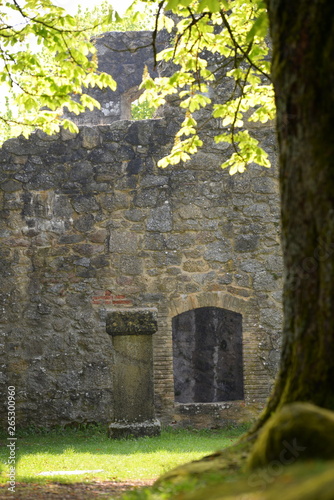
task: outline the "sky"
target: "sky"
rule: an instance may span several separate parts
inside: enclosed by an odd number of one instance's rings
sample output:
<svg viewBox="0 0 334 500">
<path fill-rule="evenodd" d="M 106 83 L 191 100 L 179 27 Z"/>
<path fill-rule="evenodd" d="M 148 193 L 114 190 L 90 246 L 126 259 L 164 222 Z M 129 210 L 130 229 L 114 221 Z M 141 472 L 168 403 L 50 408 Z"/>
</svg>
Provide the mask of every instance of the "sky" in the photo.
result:
<svg viewBox="0 0 334 500">
<path fill-rule="evenodd" d="M 84 8 L 91 8 L 101 3 L 103 0 L 54 0 L 53 3 L 64 8 L 71 14 L 75 14 L 77 10 L 78 5 L 80 5 Z M 109 0 L 109 2 L 113 7 L 113 8 L 119 12 L 119 14 L 123 14 L 125 11 L 134 0 Z"/>
<path fill-rule="evenodd" d="M 81 5 L 84 11 L 87 8 L 92 8 L 104 2 L 101 0 L 52 0 L 52 4 L 62 7 L 67 10 L 69 14 L 73 15 L 77 14 L 78 6 Z M 128 7 L 132 4 L 134 0 L 107 0 L 110 5 L 122 16 Z M 9 12 L 10 16 L 10 20 L 15 23 L 15 22 L 19 23 L 23 20 L 19 14 L 15 14 L 11 9 Z"/>
<path fill-rule="evenodd" d="M 103 0 L 53 0 L 53 4 L 57 5 L 65 9 L 72 15 L 76 14 L 79 5 L 81 5 L 85 11 L 86 8 L 92 8 L 97 5 L 103 2 Z M 127 8 L 132 4 L 134 0 L 107 0 L 117 12 L 121 15 L 123 15 Z M 22 23 L 22 18 L 18 15 L 16 19 L 16 17 L 11 9 L 9 12 L 11 16 L 11 22 L 16 23 Z M 2 104 L 3 90 L 1 88 L 0 97 L 0 107 Z"/>
</svg>

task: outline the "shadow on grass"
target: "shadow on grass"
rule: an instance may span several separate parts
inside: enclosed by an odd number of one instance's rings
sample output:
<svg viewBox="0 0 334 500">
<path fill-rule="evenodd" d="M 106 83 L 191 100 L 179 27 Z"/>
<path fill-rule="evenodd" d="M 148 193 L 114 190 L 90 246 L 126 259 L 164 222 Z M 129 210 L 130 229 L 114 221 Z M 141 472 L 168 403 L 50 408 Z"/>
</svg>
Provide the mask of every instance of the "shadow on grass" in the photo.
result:
<svg viewBox="0 0 334 500">
<path fill-rule="evenodd" d="M 84 429 L 75 429 L 31 430 L 17 434 L 17 459 L 23 454 L 43 453 L 62 454 L 69 449 L 82 453 L 88 453 L 101 454 L 110 453 L 114 455 L 126 455 L 138 452 L 143 453 L 152 453 L 160 451 L 167 451 L 171 453 L 183 453 L 194 452 L 211 453 L 213 449 L 226 448 L 246 431 L 249 426 L 244 425 L 220 430 L 198 430 L 192 429 L 180 430 L 169 428 L 163 430 L 160 436 L 116 440 L 108 438 L 106 427 L 88 427 Z M 6 435 L 0 435 L 1 456 L 7 439 Z"/>
<path fill-rule="evenodd" d="M 87 426 L 86 428 L 72 429 L 36 430 L 22 431 L 17 435 L 16 448 L 16 460 L 20 481 L 29 481 L 33 479 L 41 483 L 47 480 L 70 482 L 76 479 L 83 480 L 101 477 L 110 479 L 152 477 L 155 464 L 159 461 L 159 472 L 155 476 L 174 467 L 179 463 L 195 459 L 231 445 L 246 430 L 246 426 L 230 428 L 222 430 L 178 430 L 169 428 L 162 431 L 161 436 L 136 439 L 116 440 L 108 438 L 106 428 Z M 39 459 L 38 471 L 66 470 L 69 466 L 71 470 L 92 469 L 101 469 L 103 464 L 106 464 L 105 473 L 66 477 L 56 476 L 38 477 L 33 463 L 37 457 L 44 457 Z M 146 467 L 148 472 L 146 477 L 144 471 L 139 477 L 135 476 L 133 471 L 126 477 L 126 470 L 135 462 L 137 466 L 146 461 L 144 457 L 149 455 L 147 466 L 143 463 L 142 472 Z M 0 457 L 5 463 L 7 453 L 6 444 L 6 437 L 0 437 Z M 82 456 L 89 457 L 89 465 L 80 461 Z M 29 461 L 31 465 L 31 475 L 29 469 Z M 197 454 L 194 458 L 191 454 Z M 24 463 L 24 469 L 20 466 Z M 111 457 L 114 462 L 111 464 Z"/>
</svg>

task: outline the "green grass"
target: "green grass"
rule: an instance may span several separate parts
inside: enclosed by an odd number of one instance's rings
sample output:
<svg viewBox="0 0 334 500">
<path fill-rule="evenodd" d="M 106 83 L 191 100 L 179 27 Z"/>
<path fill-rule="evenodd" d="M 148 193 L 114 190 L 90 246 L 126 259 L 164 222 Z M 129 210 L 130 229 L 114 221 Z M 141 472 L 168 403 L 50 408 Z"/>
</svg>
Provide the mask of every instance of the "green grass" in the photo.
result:
<svg viewBox="0 0 334 500">
<path fill-rule="evenodd" d="M 80 481 L 103 480 L 148 479 L 155 478 L 180 464 L 198 459 L 212 452 L 229 446 L 245 431 L 246 427 L 240 427 L 211 431 L 181 430 L 169 429 L 163 430 L 161 436 L 157 437 L 123 440 L 112 440 L 107 438 L 105 429 L 92 427 L 79 430 L 74 429 L 46 431 L 38 433 L 22 433 L 18 436 L 16 454 L 17 460 L 16 481 L 21 482 L 51 481 L 74 482 Z M 50 471 L 95 470 L 103 468 L 103 472 L 76 475 L 38 476 L 41 472 Z M 6 436 L 1 436 L 0 458 L 3 465 L 9 456 L 6 445 Z M 0 477 L 0 482 L 6 482 L 8 478 L 7 473 L 8 469 L 6 464 Z"/>
</svg>

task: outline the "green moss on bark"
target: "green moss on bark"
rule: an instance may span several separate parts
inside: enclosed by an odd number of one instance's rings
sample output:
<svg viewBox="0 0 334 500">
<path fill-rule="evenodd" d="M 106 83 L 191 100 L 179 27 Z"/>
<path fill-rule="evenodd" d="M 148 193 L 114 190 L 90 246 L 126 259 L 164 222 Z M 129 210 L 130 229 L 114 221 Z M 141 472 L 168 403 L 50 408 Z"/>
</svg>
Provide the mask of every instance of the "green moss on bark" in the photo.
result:
<svg viewBox="0 0 334 500">
<path fill-rule="evenodd" d="M 313 459 L 316 458 L 326 460 L 334 459 L 334 412 L 306 403 L 294 403 L 285 406 L 270 418 L 264 426 L 255 442 L 248 459 L 248 468 L 252 469 L 274 463 L 281 466 L 294 464 L 297 460 Z"/>
</svg>

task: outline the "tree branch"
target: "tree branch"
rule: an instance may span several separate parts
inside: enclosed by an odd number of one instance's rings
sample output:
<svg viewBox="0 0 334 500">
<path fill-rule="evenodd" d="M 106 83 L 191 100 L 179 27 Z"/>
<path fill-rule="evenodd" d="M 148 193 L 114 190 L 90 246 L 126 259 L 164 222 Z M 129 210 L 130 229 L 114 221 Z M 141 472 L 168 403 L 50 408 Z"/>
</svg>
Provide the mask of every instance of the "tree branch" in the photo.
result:
<svg viewBox="0 0 334 500">
<path fill-rule="evenodd" d="M 249 64 L 265 77 L 271 82 L 272 81 L 270 75 L 265 72 L 255 64 L 253 62 L 250 58 L 248 54 L 250 47 L 245 51 L 240 45 L 235 38 L 230 25 L 223 11 L 220 12 L 225 27 L 227 29 L 231 39 L 236 48 L 242 53 L 244 57 L 249 63 Z"/>
</svg>

